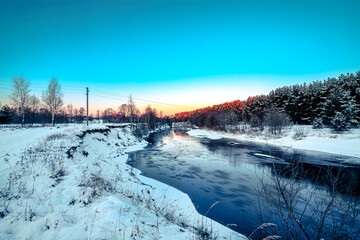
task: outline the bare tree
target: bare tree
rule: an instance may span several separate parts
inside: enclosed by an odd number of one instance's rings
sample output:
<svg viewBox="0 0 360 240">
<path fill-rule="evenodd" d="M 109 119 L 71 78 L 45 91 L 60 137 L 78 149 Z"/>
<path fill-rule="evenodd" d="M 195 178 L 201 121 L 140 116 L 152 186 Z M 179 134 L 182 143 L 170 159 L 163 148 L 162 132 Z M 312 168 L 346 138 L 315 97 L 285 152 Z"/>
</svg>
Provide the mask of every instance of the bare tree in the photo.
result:
<svg viewBox="0 0 360 240">
<path fill-rule="evenodd" d="M 123 104 L 119 106 L 118 111 L 120 116 L 120 120 L 123 122 L 125 122 L 128 115 L 128 106 L 127 104 Z"/>
<path fill-rule="evenodd" d="M 61 87 L 58 82 L 56 78 L 53 77 L 50 82 L 48 87 L 46 91 L 44 91 L 42 95 L 42 99 L 45 104 L 51 113 L 52 117 L 52 124 L 54 127 L 55 123 L 55 114 L 58 109 L 63 105 L 63 94 L 61 90 Z"/>
<path fill-rule="evenodd" d="M 149 104 L 145 110 L 144 114 L 145 120 L 148 124 L 151 129 L 155 129 L 157 118 L 157 110 L 155 108 L 151 108 L 151 107 Z"/>
<path fill-rule="evenodd" d="M 32 116 L 31 117 L 32 121 L 32 125 L 34 122 L 35 116 L 37 113 L 40 106 L 40 99 L 34 95 L 32 95 L 29 97 L 28 104 L 29 105 Z"/>
<path fill-rule="evenodd" d="M 67 111 L 69 119 L 69 122 L 71 122 L 73 114 L 73 105 L 72 104 L 68 104 L 67 107 Z"/>
<path fill-rule="evenodd" d="M 80 107 L 79 112 L 80 118 L 80 122 L 83 122 L 84 120 L 84 118 L 86 110 L 82 107 Z"/>
<path fill-rule="evenodd" d="M 78 123 L 78 116 L 79 112 L 78 114 L 78 109 L 75 107 L 74 111 L 75 123 Z"/>
<path fill-rule="evenodd" d="M 123 105 L 119 106 L 118 111 L 125 116 L 128 115 L 128 105 L 126 104 L 121 104 Z"/>
<path fill-rule="evenodd" d="M 128 100 L 127 109 L 128 107 L 128 112 L 130 119 L 131 124 L 133 121 L 134 116 L 136 113 L 137 109 L 135 103 L 131 94 L 130 95 Z"/>
<path fill-rule="evenodd" d="M 104 110 L 102 114 L 102 116 L 104 120 L 105 121 L 109 123 L 112 122 L 113 119 L 115 115 L 115 111 L 111 108 L 108 108 Z"/>
<path fill-rule="evenodd" d="M 97 118 L 99 122 L 100 119 L 100 110 L 97 110 L 96 118 Z"/>
<path fill-rule="evenodd" d="M 13 91 L 10 96 L 9 95 L 12 104 L 19 109 L 22 116 L 22 125 L 24 125 L 25 119 L 25 108 L 27 107 L 30 89 L 30 85 L 29 80 L 24 79 L 22 76 L 18 76 L 20 77 L 13 77 Z"/>
</svg>

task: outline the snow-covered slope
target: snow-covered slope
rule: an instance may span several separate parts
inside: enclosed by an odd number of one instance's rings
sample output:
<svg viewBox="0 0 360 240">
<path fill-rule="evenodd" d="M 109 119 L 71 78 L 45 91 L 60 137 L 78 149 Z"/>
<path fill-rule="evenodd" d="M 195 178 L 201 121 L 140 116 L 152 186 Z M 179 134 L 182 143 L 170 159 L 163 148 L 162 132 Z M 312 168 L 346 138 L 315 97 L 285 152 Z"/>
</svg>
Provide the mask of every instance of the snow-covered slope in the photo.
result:
<svg viewBox="0 0 360 240">
<path fill-rule="evenodd" d="M 171 187 L 140 175 L 139 171 L 126 164 L 127 156 L 126 151 L 143 148 L 147 143 L 135 136 L 131 127 L 127 125 L 109 127 L 101 125 L 89 127 L 78 125 L 23 129 L 0 129 L 0 180 L 0 213 L 0 239 L 160 239 L 196 239 L 209 236 L 216 236 L 220 239 L 240 239 L 244 237 L 219 224 L 198 214 L 187 195 Z"/>
</svg>

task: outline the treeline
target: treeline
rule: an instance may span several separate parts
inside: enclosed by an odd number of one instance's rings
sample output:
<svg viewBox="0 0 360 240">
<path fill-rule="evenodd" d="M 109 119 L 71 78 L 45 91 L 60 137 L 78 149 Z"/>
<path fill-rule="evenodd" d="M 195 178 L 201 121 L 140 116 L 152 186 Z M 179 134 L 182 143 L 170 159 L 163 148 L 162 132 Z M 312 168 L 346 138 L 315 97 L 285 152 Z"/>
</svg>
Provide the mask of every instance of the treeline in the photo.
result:
<svg viewBox="0 0 360 240">
<path fill-rule="evenodd" d="M 9 95 L 11 105 L 0 105 L 0 124 L 20 124 L 24 125 L 43 124 L 52 124 L 59 123 L 63 124 L 72 123 L 83 123 L 86 119 L 87 115 L 84 107 L 77 108 L 70 104 L 64 106 L 63 99 L 63 95 L 61 87 L 56 78 L 51 79 L 47 89 L 44 90 L 41 98 L 31 94 L 30 81 L 20 76 L 18 77 L 13 77 L 13 90 Z M 163 115 L 161 111 L 158 113 L 156 109 L 148 105 L 142 114 L 138 108 L 130 95 L 127 103 L 120 105 L 118 111 L 108 108 L 101 112 L 98 110 L 96 114 L 89 115 L 89 121 L 95 121 L 109 123 L 147 123 L 151 130 L 161 124 L 167 124 L 171 125 L 173 118 Z"/>
<path fill-rule="evenodd" d="M 122 114 L 110 108 L 105 109 L 104 111 L 100 111 L 96 114 L 92 114 L 88 117 L 90 122 L 97 121 L 95 122 L 114 123 L 148 123 L 150 128 L 153 129 L 158 125 L 163 124 L 167 124 L 171 125 L 174 119 L 168 116 L 163 116 L 154 108 L 148 106 L 142 114 L 138 111 L 137 113 L 132 115 Z M 55 113 L 54 121 L 56 124 L 83 123 L 86 121 L 86 110 L 82 107 L 78 108 L 74 108 L 72 104 L 68 104 L 66 108 L 60 109 Z M 35 111 L 28 106 L 24 111 L 24 124 L 32 125 L 37 124 L 52 124 L 52 115 L 50 111 L 44 107 L 41 107 Z M 11 107 L 7 105 L 0 106 L 0 124 L 22 124 L 22 113 L 15 107 Z"/>
<path fill-rule="evenodd" d="M 205 126 L 211 128 L 222 128 L 227 124 L 236 124 L 240 122 L 251 125 L 254 128 L 262 130 L 265 125 L 282 125 L 289 121 L 298 124 L 311 124 L 316 128 L 320 128 L 326 126 L 340 132 L 349 128 L 359 126 L 360 118 L 360 71 L 355 74 L 340 75 L 338 78 L 329 78 L 323 81 L 315 81 L 309 84 L 304 84 L 281 87 L 265 95 L 250 97 L 245 101 L 235 101 L 189 112 L 175 114 L 176 121 L 189 121 L 201 127 Z"/>
<path fill-rule="evenodd" d="M 95 119 L 102 119 L 103 122 L 112 123 L 147 123 L 150 129 L 155 129 L 158 125 L 165 124 L 171 125 L 173 121 L 173 118 L 168 116 L 163 116 L 162 110 L 158 113 L 157 108 L 152 108 L 149 104 L 145 109 L 143 113 L 140 112 L 133 100 L 132 96 L 130 95 L 127 103 L 125 103 L 119 106 L 118 111 L 116 111 L 111 108 L 106 108 L 101 114 L 98 110 Z"/>
</svg>

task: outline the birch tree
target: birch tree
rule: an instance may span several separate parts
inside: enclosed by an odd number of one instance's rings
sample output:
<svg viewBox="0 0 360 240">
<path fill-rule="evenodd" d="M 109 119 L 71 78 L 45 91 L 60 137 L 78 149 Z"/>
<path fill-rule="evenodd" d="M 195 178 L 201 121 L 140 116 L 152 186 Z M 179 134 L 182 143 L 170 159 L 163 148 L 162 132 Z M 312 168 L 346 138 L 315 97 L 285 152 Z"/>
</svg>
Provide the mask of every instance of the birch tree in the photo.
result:
<svg viewBox="0 0 360 240">
<path fill-rule="evenodd" d="M 128 100 L 127 107 L 128 113 L 130 118 L 130 122 L 133 123 L 133 119 L 137 112 L 137 109 L 134 101 L 132 95 L 130 95 Z"/>
<path fill-rule="evenodd" d="M 54 127 L 55 123 L 55 114 L 58 109 L 63 105 L 63 94 L 61 90 L 61 87 L 58 82 L 56 78 L 53 77 L 50 82 L 46 91 L 44 91 L 42 95 L 42 99 L 48 109 L 51 113 L 52 119 L 52 124 Z"/>
<path fill-rule="evenodd" d="M 13 91 L 9 97 L 10 97 L 11 102 L 15 107 L 19 109 L 22 116 L 22 125 L 24 125 L 25 119 L 25 108 L 27 107 L 29 96 L 30 89 L 30 85 L 29 80 L 24 79 L 22 76 L 18 76 L 20 77 L 13 77 Z"/>
</svg>

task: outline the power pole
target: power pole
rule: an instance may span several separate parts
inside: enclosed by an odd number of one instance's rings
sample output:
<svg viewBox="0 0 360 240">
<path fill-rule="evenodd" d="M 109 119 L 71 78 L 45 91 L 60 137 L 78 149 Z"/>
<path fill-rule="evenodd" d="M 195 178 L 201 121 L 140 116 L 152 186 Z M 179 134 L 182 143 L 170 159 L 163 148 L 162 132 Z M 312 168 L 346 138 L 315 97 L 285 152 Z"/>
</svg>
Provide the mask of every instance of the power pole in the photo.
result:
<svg viewBox="0 0 360 240">
<path fill-rule="evenodd" d="M 86 95 L 87 109 L 87 127 L 89 125 L 88 120 L 89 116 L 88 118 L 88 100 L 89 90 L 87 86 L 86 91 Z"/>
</svg>

